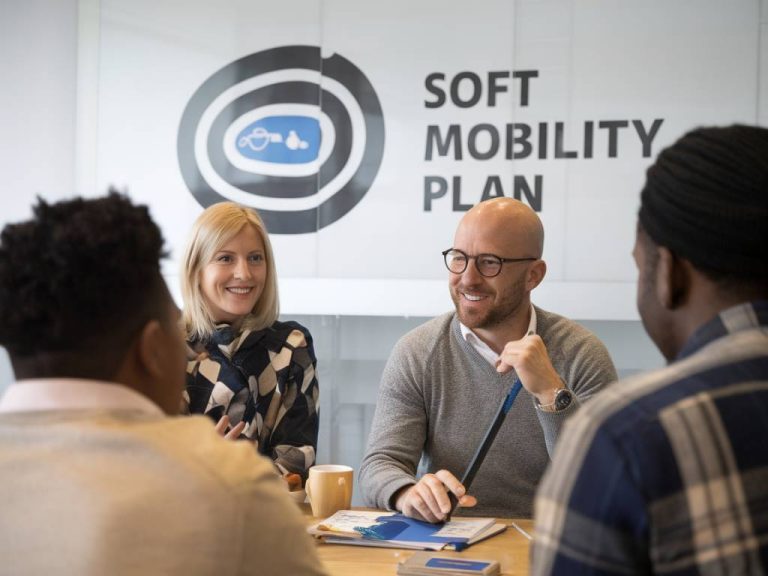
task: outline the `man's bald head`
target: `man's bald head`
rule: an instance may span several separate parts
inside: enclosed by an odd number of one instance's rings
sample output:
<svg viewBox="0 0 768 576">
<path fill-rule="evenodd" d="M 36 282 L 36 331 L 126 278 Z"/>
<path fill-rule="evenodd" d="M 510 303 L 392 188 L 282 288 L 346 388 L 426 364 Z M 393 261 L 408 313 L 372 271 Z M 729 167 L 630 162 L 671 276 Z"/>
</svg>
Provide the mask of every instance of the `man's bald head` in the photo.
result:
<svg viewBox="0 0 768 576">
<path fill-rule="evenodd" d="M 478 232 L 482 230 L 483 235 L 492 234 L 505 246 L 511 251 L 504 254 L 498 255 L 508 257 L 530 257 L 541 258 L 543 252 L 544 232 L 542 223 L 537 214 L 528 206 L 521 201 L 510 198 L 503 197 L 484 201 L 476 205 L 468 211 L 462 219 L 457 230 L 456 237 L 462 234 Z"/>
</svg>

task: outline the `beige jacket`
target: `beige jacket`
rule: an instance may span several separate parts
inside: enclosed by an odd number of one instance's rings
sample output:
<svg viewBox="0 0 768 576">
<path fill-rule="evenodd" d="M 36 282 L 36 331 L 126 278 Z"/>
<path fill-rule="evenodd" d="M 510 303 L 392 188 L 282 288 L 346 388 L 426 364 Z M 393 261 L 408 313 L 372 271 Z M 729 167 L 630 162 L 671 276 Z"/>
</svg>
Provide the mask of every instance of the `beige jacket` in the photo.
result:
<svg viewBox="0 0 768 576">
<path fill-rule="evenodd" d="M 319 575 L 324 573 L 296 505 L 292 503 L 269 461 L 255 454 L 249 443 L 225 441 L 217 435 L 206 417 L 171 418 L 138 410 L 71 409 L 0 413 L 0 573 L 19 575 L 248 575 Z"/>
</svg>

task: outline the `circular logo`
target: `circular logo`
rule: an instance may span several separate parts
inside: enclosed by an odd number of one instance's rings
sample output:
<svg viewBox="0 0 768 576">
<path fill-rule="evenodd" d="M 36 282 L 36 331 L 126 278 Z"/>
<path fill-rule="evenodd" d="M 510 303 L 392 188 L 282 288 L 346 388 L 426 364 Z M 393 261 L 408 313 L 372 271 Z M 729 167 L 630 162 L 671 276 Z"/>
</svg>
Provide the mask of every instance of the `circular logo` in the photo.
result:
<svg viewBox="0 0 768 576">
<path fill-rule="evenodd" d="M 293 234 L 314 232 L 331 224 L 349 212 L 365 196 L 377 173 L 383 156 L 385 132 L 382 111 L 377 95 L 367 78 L 354 64 L 337 54 L 323 59 L 317 46 L 283 46 L 248 55 L 227 65 L 213 74 L 194 93 L 183 112 L 178 134 L 177 150 L 181 172 L 188 189 L 203 207 L 227 200 L 257 208 L 270 233 Z"/>
</svg>

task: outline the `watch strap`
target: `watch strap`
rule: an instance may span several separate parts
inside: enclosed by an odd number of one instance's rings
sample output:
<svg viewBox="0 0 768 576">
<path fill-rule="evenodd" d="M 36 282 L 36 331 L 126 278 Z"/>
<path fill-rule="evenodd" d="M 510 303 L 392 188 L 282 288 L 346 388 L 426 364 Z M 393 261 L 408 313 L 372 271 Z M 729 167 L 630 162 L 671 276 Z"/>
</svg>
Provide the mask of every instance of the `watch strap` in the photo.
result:
<svg viewBox="0 0 768 576">
<path fill-rule="evenodd" d="M 548 404 L 542 404 L 536 399 L 537 408 L 544 412 L 552 413 L 561 411 L 567 408 L 572 403 L 572 393 L 568 388 L 564 387 L 556 390 L 553 402 Z"/>
</svg>

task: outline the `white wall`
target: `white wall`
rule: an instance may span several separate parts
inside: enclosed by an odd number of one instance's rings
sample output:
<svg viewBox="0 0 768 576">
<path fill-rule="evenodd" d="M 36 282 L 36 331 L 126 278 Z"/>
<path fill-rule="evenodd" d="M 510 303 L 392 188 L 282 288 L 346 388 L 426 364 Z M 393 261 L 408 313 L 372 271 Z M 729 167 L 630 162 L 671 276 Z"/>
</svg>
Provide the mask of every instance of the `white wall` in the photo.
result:
<svg viewBox="0 0 768 576">
<path fill-rule="evenodd" d="M 48 197 L 58 197 L 75 193 L 75 117 L 77 70 L 77 0 L 0 0 L 0 78 L 2 82 L 0 93 L 0 207 L 0 219 L 4 222 L 24 219 L 30 215 L 29 207 L 7 201 L 11 197 L 33 197 L 38 194 Z M 0 391 L 11 380 L 12 372 L 5 350 L 0 347 Z"/>
<path fill-rule="evenodd" d="M 77 0 L 1 0 L 0 5 L 0 76 L 2 83 L 0 99 L 0 195 L 5 199 L 12 195 L 33 198 L 35 194 L 58 196 L 74 193 L 75 157 L 75 118 L 77 67 Z M 29 209 L 4 200 L 2 216 L 4 223 L 26 217 Z"/>
<path fill-rule="evenodd" d="M 0 347 L 0 394 L 4 389 L 13 379 L 13 372 L 6 350 L 2 347 Z"/>
</svg>

